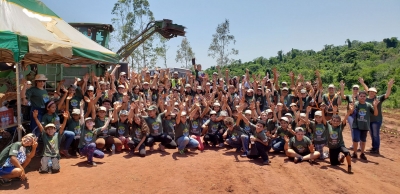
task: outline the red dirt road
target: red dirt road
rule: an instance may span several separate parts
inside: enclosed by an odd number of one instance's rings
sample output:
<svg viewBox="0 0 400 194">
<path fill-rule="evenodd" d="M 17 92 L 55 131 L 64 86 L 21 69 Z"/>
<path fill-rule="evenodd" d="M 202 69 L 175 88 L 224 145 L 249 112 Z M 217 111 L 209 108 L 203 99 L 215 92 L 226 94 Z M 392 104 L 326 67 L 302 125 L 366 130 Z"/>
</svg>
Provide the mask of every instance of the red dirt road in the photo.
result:
<svg viewBox="0 0 400 194">
<path fill-rule="evenodd" d="M 39 174 L 37 170 L 39 167 L 38 158 L 28 167 L 27 172 L 28 182 L 14 181 L 10 187 L 0 187 L 0 193 L 114 193 L 264 193 L 391 193 L 400 193 L 400 176 L 399 155 L 394 148 L 399 148 L 400 142 L 396 132 L 400 122 L 393 118 L 399 118 L 400 113 L 391 113 L 390 118 L 386 116 L 381 139 L 381 156 L 367 154 L 368 161 L 353 159 L 352 167 L 355 174 L 346 174 L 347 164 L 337 167 L 330 167 L 328 159 L 312 166 L 308 161 L 297 164 L 287 160 L 283 154 L 270 154 L 271 166 L 261 166 L 261 159 L 255 161 L 240 157 L 240 153 L 236 153 L 234 149 L 221 149 L 207 150 L 202 153 L 198 151 L 192 152 L 186 156 L 181 156 L 174 150 L 169 150 L 165 153 L 156 152 L 150 153 L 144 159 L 137 156 L 130 157 L 125 153 L 116 154 L 111 156 L 106 153 L 105 159 L 94 159 L 98 163 L 98 167 L 87 167 L 84 158 L 61 159 L 61 172 L 57 174 Z M 348 147 L 351 142 L 349 129 L 344 132 L 345 143 Z M 367 138 L 367 148 L 370 148 L 371 140 Z M 390 129 L 385 126 L 386 122 L 395 129 Z"/>
</svg>

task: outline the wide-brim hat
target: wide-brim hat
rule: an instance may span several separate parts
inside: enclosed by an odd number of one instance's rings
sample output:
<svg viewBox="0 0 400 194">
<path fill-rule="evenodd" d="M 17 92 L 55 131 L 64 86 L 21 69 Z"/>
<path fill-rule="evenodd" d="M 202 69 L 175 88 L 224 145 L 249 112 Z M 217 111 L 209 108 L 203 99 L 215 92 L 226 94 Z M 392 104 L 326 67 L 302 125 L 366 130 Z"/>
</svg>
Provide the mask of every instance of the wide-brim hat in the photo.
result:
<svg viewBox="0 0 400 194">
<path fill-rule="evenodd" d="M 48 80 L 46 76 L 43 74 L 37 74 L 35 77 L 35 81 L 43 80 L 47 81 Z"/>
</svg>

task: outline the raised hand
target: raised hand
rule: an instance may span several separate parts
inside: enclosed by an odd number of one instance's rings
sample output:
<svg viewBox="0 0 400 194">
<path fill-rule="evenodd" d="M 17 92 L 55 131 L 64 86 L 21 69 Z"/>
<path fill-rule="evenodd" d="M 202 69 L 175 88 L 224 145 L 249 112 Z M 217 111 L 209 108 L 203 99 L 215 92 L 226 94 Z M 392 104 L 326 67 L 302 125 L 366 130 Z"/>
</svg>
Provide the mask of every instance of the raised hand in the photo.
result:
<svg viewBox="0 0 400 194">
<path fill-rule="evenodd" d="M 312 108 L 311 106 L 307 106 L 306 110 L 307 114 L 311 112 Z"/>
<path fill-rule="evenodd" d="M 362 85 L 364 83 L 364 79 L 361 77 L 359 77 L 358 80 Z"/>
<path fill-rule="evenodd" d="M 343 80 L 341 80 L 340 83 L 341 88 L 344 88 L 345 84 Z"/>
<path fill-rule="evenodd" d="M 289 142 L 289 138 L 286 134 L 284 137 L 285 142 Z"/>
<path fill-rule="evenodd" d="M 392 87 L 394 83 L 394 79 L 392 78 L 391 78 L 388 83 L 388 87 L 392 88 L 390 87 Z"/>
<path fill-rule="evenodd" d="M 338 112 L 338 108 L 335 104 L 335 106 L 333 106 L 333 112 L 336 113 Z"/>
<path fill-rule="evenodd" d="M 64 111 L 63 116 L 65 119 L 69 118 L 69 111 Z"/>
<path fill-rule="evenodd" d="M 373 102 L 374 107 L 375 106 L 379 106 L 377 105 L 381 102 L 377 99 L 376 98 Z"/>
<path fill-rule="evenodd" d="M 33 118 L 36 118 L 34 119 L 38 118 L 38 110 L 34 110 L 33 113 Z"/>
</svg>

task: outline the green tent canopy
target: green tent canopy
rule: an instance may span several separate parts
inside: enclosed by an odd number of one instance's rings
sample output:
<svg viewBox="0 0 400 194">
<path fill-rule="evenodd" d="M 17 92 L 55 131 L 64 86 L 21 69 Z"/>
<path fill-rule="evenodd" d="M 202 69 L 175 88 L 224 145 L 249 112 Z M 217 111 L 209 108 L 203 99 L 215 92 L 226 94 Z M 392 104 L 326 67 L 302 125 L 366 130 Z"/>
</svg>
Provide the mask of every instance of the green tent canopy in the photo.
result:
<svg viewBox="0 0 400 194">
<path fill-rule="evenodd" d="M 21 62 L 25 65 L 34 64 L 52 64 L 56 63 L 77 64 L 96 64 L 100 63 L 109 64 L 113 64 L 118 63 L 119 58 L 117 54 L 103 47 L 82 34 L 63 20 L 39 0 L 0 0 L 0 62 Z"/>
</svg>

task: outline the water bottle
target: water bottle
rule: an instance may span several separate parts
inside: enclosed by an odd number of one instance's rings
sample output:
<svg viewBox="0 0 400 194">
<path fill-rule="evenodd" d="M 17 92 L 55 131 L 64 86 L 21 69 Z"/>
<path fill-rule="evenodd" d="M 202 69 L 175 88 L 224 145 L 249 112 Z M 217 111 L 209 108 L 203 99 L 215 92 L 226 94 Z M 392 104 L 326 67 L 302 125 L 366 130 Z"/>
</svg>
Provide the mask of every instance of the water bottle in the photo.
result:
<svg viewBox="0 0 400 194">
<path fill-rule="evenodd" d="M 61 117 L 57 116 L 56 115 L 54 123 L 56 127 L 57 130 L 59 130 L 60 126 L 60 118 Z"/>
<path fill-rule="evenodd" d="M 115 145 L 113 144 L 111 150 L 113 155 L 114 153 L 115 155 Z"/>
<path fill-rule="evenodd" d="M 48 163 L 48 167 L 51 168 L 52 166 L 52 160 L 53 159 L 49 158 Z"/>
</svg>

